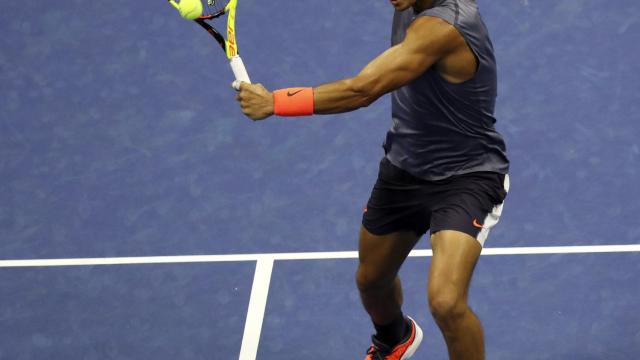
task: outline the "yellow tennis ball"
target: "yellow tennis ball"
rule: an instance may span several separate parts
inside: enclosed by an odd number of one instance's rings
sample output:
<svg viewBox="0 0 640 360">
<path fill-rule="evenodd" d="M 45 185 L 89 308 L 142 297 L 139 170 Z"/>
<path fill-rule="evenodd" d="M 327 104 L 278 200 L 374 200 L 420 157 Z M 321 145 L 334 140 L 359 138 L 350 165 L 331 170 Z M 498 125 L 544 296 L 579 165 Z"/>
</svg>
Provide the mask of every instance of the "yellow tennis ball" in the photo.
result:
<svg viewBox="0 0 640 360">
<path fill-rule="evenodd" d="M 197 18 L 202 15 L 203 11 L 203 7 L 200 0 L 180 0 L 179 4 L 173 0 L 168 0 L 179 12 L 182 17 L 189 20 L 193 20 Z"/>
</svg>

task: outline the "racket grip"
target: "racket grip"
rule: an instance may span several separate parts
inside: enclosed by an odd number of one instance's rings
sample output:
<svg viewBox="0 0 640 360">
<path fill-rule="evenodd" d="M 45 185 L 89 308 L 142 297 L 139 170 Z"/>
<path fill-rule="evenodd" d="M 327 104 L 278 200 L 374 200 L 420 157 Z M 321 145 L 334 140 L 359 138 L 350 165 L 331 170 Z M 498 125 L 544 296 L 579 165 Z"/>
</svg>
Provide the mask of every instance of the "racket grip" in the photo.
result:
<svg viewBox="0 0 640 360">
<path fill-rule="evenodd" d="M 241 82 L 251 83 L 250 79 L 240 55 L 236 55 L 231 58 L 230 63 L 231 68 L 234 74 L 236 80 L 234 81 L 232 86 L 235 90 L 239 90 Z"/>
</svg>

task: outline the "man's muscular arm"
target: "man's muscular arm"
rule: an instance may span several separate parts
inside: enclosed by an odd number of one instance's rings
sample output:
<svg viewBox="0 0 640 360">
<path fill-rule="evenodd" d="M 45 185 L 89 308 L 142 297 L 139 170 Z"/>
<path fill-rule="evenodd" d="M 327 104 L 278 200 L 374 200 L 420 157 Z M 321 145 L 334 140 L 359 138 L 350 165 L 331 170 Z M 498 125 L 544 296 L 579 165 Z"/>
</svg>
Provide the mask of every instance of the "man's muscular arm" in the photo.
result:
<svg viewBox="0 0 640 360">
<path fill-rule="evenodd" d="M 460 46 L 459 41 L 461 37 L 454 27 L 438 18 L 422 16 L 415 20 L 408 29 L 404 41 L 388 49 L 369 63 L 357 76 L 342 80 L 322 85 L 314 89 L 315 112 L 321 114 L 337 113 L 350 111 L 369 105 L 383 95 L 408 83 L 422 74 L 440 59 Z"/>
<path fill-rule="evenodd" d="M 403 42 L 390 48 L 374 59 L 357 75 L 353 77 L 321 85 L 314 89 L 314 113 L 321 114 L 329 114 L 346 112 L 367 106 L 383 95 L 406 84 L 419 76 L 442 58 L 458 49 L 462 46 L 466 46 L 462 37 L 453 26 L 438 18 L 422 16 L 416 19 L 407 30 L 406 36 Z M 252 119 L 260 119 L 273 114 L 273 100 L 271 94 L 260 85 L 242 84 L 241 91 L 238 96 L 243 112 Z"/>
</svg>

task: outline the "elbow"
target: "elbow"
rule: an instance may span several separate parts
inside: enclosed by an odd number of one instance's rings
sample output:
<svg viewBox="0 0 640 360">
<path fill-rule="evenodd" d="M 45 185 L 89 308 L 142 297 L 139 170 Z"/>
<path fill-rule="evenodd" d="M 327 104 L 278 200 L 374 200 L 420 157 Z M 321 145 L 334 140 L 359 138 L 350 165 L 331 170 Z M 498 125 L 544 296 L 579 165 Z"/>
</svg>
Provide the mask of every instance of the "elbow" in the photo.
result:
<svg viewBox="0 0 640 360">
<path fill-rule="evenodd" d="M 357 76 L 349 80 L 349 86 L 354 95 L 357 100 L 358 108 L 367 107 L 377 100 L 382 94 L 377 91 L 377 87 L 374 80 L 363 76 Z"/>
</svg>

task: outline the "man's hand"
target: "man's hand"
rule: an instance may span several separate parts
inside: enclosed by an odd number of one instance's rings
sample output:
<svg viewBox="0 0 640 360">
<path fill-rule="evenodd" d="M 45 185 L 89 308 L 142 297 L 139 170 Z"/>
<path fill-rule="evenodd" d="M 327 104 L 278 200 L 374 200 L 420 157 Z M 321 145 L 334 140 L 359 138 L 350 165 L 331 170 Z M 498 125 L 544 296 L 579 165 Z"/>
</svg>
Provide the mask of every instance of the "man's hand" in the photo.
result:
<svg viewBox="0 0 640 360">
<path fill-rule="evenodd" d="M 244 82 L 240 84 L 240 89 L 236 98 L 240 104 L 242 110 L 245 115 L 255 121 L 264 119 L 272 115 L 274 110 L 273 97 L 272 93 L 268 91 L 262 84 L 249 84 Z"/>
</svg>

